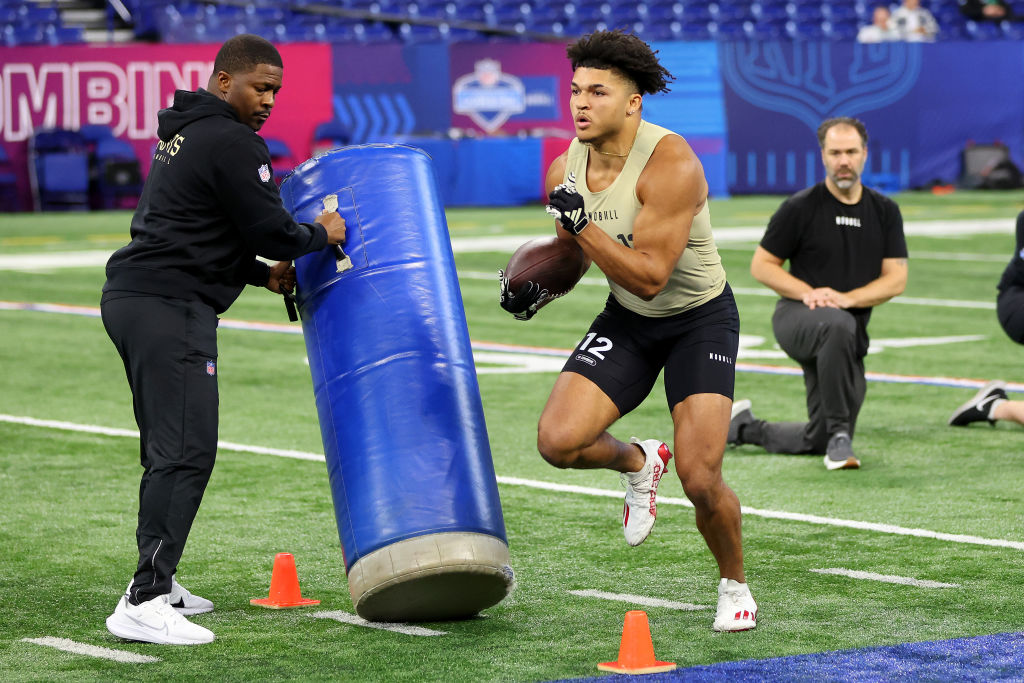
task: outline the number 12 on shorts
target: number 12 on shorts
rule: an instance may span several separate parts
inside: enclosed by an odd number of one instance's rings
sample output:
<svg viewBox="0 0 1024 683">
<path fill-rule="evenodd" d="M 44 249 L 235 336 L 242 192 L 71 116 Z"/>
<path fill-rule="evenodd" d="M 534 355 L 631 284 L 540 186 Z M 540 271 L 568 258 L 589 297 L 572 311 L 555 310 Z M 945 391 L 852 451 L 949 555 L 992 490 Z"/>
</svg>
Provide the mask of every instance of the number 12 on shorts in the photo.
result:
<svg viewBox="0 0 1024 683">
<path fill-rule="evenodd" d="M 585 351 L 601 360 L 605 359 L 604 353 L 610 351 L 613 347 L 612 341 L 606 337 L 597 337 L 595 332 L 590 332 L 585 336 L 583 340 L 577 348 L 578 351 Z M 590 346 L 592 342 L 595 346 Z"/>
</svg>

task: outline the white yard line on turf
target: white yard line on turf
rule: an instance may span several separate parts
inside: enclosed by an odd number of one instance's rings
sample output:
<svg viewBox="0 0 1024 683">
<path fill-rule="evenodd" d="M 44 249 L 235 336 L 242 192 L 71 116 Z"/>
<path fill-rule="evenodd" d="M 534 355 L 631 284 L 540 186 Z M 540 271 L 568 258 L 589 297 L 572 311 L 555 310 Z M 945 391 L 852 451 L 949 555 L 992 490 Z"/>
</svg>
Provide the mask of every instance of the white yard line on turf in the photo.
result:
<svg viewBox="0 0 1024 683">
<path fill-rule="evenodd" d="M 926 538 L 957 543 L 1024 550 L 1024 542 L 932 531 L 925 529 L 901 527 L 894 525 L 772 510 L 767 510 L 743 506 L 742 513 L 751 516 L 857 529 L 887 534 Z M 77 432 L 93 433 L 123 437 L 138 437 L 137 431 L 58 421 L 44 420 L 28 417 L 0 414 L 0 422 Z M 501 484 L 551 491 L 621 499 L 624 492 L 504 476 L 498 476 L 497 481 Z M 325 460 L 322 454 L 308 452 L 252 446 L 220 441 L 218 445 L 226 450 L 321 462 Z M 692 503 L 684 498 L 662 496 L 658 498 L 658 504 L 693 507 Z"/>
<path fill-rule="evenodd" d="M 856 579 L 869 580 L 925 588 L 958 588 L 960 584 L 945 583 L 892 575 L 887 575 L 870 572 L 840 568 L 821 568 L 808 570 L 820 574 L 827 574 L 844 576 Z"/>
<path fill-rule="evenodd" d="M 72 267 L 95 267 L 105 265 L 113 250 L 86 250 L 82 251 L 16 253 L 0 256 L 0 270 L 41 271 Z M 950 237 L 967 236 L 975 234 L 1012 234 L 1015 229 L 1014 218 L 997 218 L 993 219 L 979 219 L 908 221 L 904 222 L 904 231 L 907 236 L 931 236 Z M 490 252 L 511 253 L 522 244 L 532 239 L 551 236 L 551 232 L 534 234 L 451 238 L 453 253 L 479 253 Z M 739 242 L 758 242 L 763 237 L 765 225 L 718 228 L 714 230 L 715 241 L 720 243 Z M 920 255 L 925 258 L 959 260 L 1000 260 L 994 256 L 962 254 L 937 254 L 925 252 Z M 538 212 L 538 225 L 542 225 L 545 220 Z M 1009 252 L 1003 260 L 1009 261 Z M 495 273 L 489 276 L 497 279 Z M 911 260 L 916 255 L 911 252 Z"/>
<path fill-rule="evenodd" d="M 314 618 L 335 620 L 342 623 L 369 628 L 389 631 L 414 636 L 440 636 L 447 635 L 446 631 L 441 631 L 400 623 L 370 622 L 356 615 L 342 611 L 322 611 L 308 614 Z"/>
<path fill-rule="evenodd" d="M 35 271 L 44 271 L 63 268 L 104 266 L 114 250 L 86 250 L 88 251 L 22 253 L 8 254 L 0 256 L 0 270 Z"/>
<path fill-rule="evenodd" d="M 952 308 L 962 308 L 986 310 L 994 310 L 996 306 L 995 301 L 980 301 L 910 297 L 900 295 L 892 299 L 889 303 L 906 305 L 929 306 Z M 737 295 L 778 298 L 778 293 L 766 288 L 754 288 L 732 287 L 732 291 Z M 479 271 L 459 271 L 459 277 L 464 279 L 481 280 L 497 280 L 496 272 L 490 273 Z M 604 278 L 596 277 L 585 277 L 580 280 L 579 285 L 590 286 L 602 286 L 607 287 L 607 282 Z"/>
<path fill-rule="evenodd" d="M 1015 229 L 1015 221 L 1013 217 L 1007 218 L 983 219 L 904 221 L 904 234 L 910 236 L 955 237 L 977 234 L 1012 234 Z M 527 241 L 540 237 L 550 237 L 552 233 L 544 233 L 509 236 L 475 237 L 453 238 L 451 241 L 454 253 L 505 252 L 510 253 Z M 739 242 L 759 242 L 764 235 L 765 225 L 755 226 L 723 227 L 712 230 L 717 243 Z M 1009 253 L 1004 260 L 1009 261 Z"/>
<path fill-rule="evenodd" d="M 620 594 L 594 590 L 570 590 L 569 593 L 577 596 L 595 598 L 628 603 L 650 607 L 658 607 L 686 611 L 694 611 L 711 609 L 711 607 L 642 596 L 629 594 Z"/>
<path fill-rule="evenodd" d="M 116 661 L 123 663 L 151 663 L 163 661 L 157 657 L 80 643 L 67 639 L 47 636 L 39 638 L 23 638 L 22 641 L 52 648 L 67 652 Z"/>
<path fill-rule="evenodd" d="M 477 363 L 505 365 L 501 367 L 478 367 L 478 374 L 507 374 L 515 372 L 557 372 L 572 350 L 477 341 L 471 341 Z M 987 383 L 989 379 L 914 376 L 869 372 L 865 374 L 869 381 L 919 384 L 963 388 L 979 388 Z M 0 301 L 0 311 L 22 311 L 95 317 L 100 317 L 100 309 L 96 307 L 27 302 Z M 292 324 L 257 322 L 228 319 L 220 319 L 219 329 L 233 329 L 297 335 L 302 335 L 302 327 Z M 891 346 L 910 344 L 917 346 L 976 340 L 977 336 L 960 336 L 910 339 L 874 340 L 874 347 Z M 796 367 L 761 365 L 741 361 L 736 364 L 736 370 L 743 372 L 797 376 L 802 374 L 801 369 Z M 526 356 L 548 356 L 562 359 L 557 363 L 527 361 Z M 1010 383 L 1006 387 L 1009 392 L 1024 392 L 1024 384 Z M 744 357 L 753 350 L 741 348 L 740 357 Z M 741 334 L 741 346 L 744 338 Z"/>
</svg>

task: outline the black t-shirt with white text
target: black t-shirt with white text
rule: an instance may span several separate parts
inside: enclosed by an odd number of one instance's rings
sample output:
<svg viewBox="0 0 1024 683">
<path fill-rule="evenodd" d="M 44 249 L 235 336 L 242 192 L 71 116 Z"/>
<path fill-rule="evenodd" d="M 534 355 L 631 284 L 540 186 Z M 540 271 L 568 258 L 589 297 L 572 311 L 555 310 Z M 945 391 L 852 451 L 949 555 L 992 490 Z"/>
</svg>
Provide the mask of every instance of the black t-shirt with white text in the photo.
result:
<svg viewBox="0 0 1024 683">
<path fill-rule="evenodd" d="M 843 293 L 862 286 L 880 277 L 882 260 L 886 258 L 905 258 L 907 254 L 901 213 L 896 203 L 878 192 L 865 187 L 860 201 L 850 206 L 837 200 L 822 182 L 793 195 L 784 202 L 771 218 L 760 246 L 778 258 L 790 261 L 790 273 L 813 287 L 829 287 Z"/>
<path fill-rule="evenodd" d="M 886 258 L 907 258 L 907 250 L 901 213 L 896 202 L 865 186 L 860 201 L 851 205 L 842 203 L 829 191 L 825 183 L 821 182 L 797 193 L 785 200 L 770 220 L 760 246 L 775 256 L 790 262 L 790 273 L 813 287 L 830 287 L 843 293 L 865 285 L 881 276 L 882 260 Z M 849 309 L 857 320 L 862 353 L 867 353 L 867 329 L 871 308 Z"/>
</svg>

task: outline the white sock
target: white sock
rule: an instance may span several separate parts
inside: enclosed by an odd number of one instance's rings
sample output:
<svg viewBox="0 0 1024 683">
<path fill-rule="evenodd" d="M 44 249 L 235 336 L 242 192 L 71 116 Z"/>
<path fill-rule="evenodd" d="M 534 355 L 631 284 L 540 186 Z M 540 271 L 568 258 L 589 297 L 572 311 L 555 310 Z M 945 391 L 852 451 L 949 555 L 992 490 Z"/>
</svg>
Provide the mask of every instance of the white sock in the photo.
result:
<svg viewBox="0 0 1024 683">
<path fill-rule="evenodd" d="M 993 415 L 997 406 L 998 406 L 1008 399 L 995 399 L 991 404 L 987 416 L 989 420 L 996 420 Z"/>
</svg>

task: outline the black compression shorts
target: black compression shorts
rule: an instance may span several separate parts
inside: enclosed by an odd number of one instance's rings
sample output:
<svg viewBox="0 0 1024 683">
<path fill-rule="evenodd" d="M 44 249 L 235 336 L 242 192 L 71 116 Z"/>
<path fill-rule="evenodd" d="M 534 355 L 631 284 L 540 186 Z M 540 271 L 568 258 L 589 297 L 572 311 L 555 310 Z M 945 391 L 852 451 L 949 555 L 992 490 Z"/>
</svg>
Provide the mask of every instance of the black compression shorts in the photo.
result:
<svg viewBox="0 0 1024 683">
<path fill-rule="evenodd" d="M 664 367 L 666 396 L 670 410 L 690 395 L 701 393 L 714 393 L 733 398 L 735 367 L 739 335 L 739 318 L 731 288 L 727 285 L 720 295 L 700 306 L 669 317 L 647 317 L 626 309 L 610 295 L 606 305 L 563 367 L 563 372 L 574 372 L 590 379 L 613 401 L 622 416 L 636 408 L 649 394 L 660 372 Z"/>
</svg>

